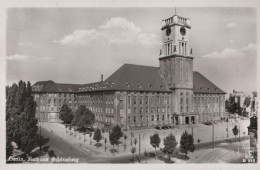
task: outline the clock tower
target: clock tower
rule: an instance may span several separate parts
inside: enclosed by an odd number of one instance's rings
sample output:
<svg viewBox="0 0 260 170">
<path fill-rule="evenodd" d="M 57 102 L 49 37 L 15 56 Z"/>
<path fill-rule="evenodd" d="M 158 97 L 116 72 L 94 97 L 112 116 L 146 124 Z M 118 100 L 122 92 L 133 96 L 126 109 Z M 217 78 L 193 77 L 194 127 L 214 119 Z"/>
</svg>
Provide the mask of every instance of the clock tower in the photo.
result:
<svg viewBox="0 0 260 170">
<path fill-rule="evenodd" d="M 160 66 L 160 73 L 163 78 L 168 86 L 171 90 L 173 94 L 174 108 L 174 112 L 178 114 L 184 114 L 192 112 L 193 109 L 191 99 L 192 101 L 193 87 L 193 63 L 192 50 L 190 46 L 190 30 L 191 28 L 190 23 L 190 19 L 178 16 L 176 14 L 171 17 L 163 20 L 163 24 L 161 29 L 162 33 L 162 44 L 160 52 L 159 60 Z"/>
<path fill-rule="evenodd" d="M 161 29 L 162 31 L 162 44 L 159 61 L 160 61 L 160 72 L 163 76 L 170 88 L 186 88 L 193 89 L 193 78 L 192 80 L 193 72 L 193 63 L 192 50 L 190 47 L 190 30 L 191 28 L 190 23 L 190 19 L 181 17 L 177 15 L 171 17 L 163 20 L 163 25 Z"/>
</svg>

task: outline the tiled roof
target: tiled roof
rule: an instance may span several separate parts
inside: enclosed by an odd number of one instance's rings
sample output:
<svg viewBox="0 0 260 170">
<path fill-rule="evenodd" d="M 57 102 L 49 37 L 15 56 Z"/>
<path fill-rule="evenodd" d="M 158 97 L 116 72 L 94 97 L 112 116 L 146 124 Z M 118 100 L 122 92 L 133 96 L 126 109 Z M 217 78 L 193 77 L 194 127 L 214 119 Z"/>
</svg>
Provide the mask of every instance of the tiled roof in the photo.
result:
<svg viewBox="0 0 260 170">
<path fill-rule="evenodd" d="M 170 92 L 165 83 L 163 78 L 160 76 L 159 72 L 159 68 L 157 67 L 146 66 L 129 64 L 125 64 L 122 66 L 115 72 L 109 77 L 104 81 L 107 83 L 114 83 L 113 89 L 119 90 L 130 91 L 151 91 L 166 92 Z"/>
<path fill-rule="evenodd" d="M 79 87 L 81 86 L 78 84 L 70 84 L 56 83 L 50 80 L 48 81 L 42 81 L 36 82 L 33 86 L 33 91 L 38 92 L 77 92 Z"/>
<path fill-rule="evenodd" d="M 193 74 L 193 92 L 196 93 L 218 94 L 227 94 L 219 88 L 209 80 L 201 74 L 198 72 L 194 71 Z"/>
<path fill-rule="evenodd" d="M 67 84 L 55 83 L 52 81 L 41 81 L 34 84 L 33 87 L 35 92 L 77 92 L 98 91 L 114 90 L 127 91 L 138 91 L 161 92 L 171 92 L 165 83 L 164 79 L 160 76 L 158 67 L 146 66 L 129 64 L 125 64 L 122 66 L 103 82 L 98 82 L 86 84 Z M 223 91 L 202 75 L 198 72 L 193 72 L 193 88 L 194 93 L 215 94 L 225 94 L 225 92 Z"/>
</svg>

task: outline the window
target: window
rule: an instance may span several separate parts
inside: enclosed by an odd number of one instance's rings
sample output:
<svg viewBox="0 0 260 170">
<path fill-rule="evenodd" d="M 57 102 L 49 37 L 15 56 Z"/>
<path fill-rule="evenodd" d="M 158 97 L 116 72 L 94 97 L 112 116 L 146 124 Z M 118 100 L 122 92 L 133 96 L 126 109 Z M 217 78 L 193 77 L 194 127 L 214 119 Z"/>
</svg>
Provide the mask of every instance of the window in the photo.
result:
<svg viewBox="0 0 260 170">
<path fill-rule="evenodd" d="M 159 107 L 157 107 L 157 113 L 161 112 L 160 111 Z"/>
<path fill-rule="evenodd" d="M 134 116 L 134 122 L 136 122 L 136 116 Z"/>
<path fill-rule="evenodd" d="M 160 104 L 160 96 L 157 96 L 157 103 Z"/>
<path fill-rule="evenodd" d="M 134 107 L 134 113 L 136 113 L 136 107 Z"/>
<path fill-rule="evenodd" d="M 154 115 L 152 115 L 151 120 L 152 121 L 154 121 Z"/>
<path fill-rule="evenodd" d="M 143 102 L 143 96 L 140 96 L 140 104 L 144 103 Z"/>
<path fill-rule="evenodd" d="M 136 104 L 136 101 L 137 97 L 135 95 L 134 97 L 134 104 Z"/>
<path fill-rule="evenodd" d="M 157 115 L 157 121 L 159 121 L 159 115 Z"/>
<path fill-rule="evenodd" d="M 143 108 L 141 106 L 140 108 L 140 113 L 144 112 L 143 111 Z"/>
<path fill-rule="evenodd" d="M 130 106 L 131 102 L 131 96 L 129 94 L 128 99 L 128 103 Z"/>
<path fill-rule="evenodd" d="M 168 95 L 167 100 L 167 104 L 171 103 L 170 102 L 170 99 Z"/>
<path fill-rule="evenodd" d="M 164 120 L 164 115 L 162 115 L 162 120 Z"/>
<path fill-rule="evenodd" d="M 145 100 L 147 105 L 149 103 L 149 99 L 147 94 L 146 96 L 146 99 Z"/>
</svg>

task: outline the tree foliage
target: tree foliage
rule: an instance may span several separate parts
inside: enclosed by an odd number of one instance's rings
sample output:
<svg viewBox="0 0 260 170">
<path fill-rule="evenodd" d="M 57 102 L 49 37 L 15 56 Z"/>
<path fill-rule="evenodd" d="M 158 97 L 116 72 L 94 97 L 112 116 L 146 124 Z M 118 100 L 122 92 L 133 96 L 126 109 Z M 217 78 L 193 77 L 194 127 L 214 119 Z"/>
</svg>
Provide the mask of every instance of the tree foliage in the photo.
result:
<svg viewBox="0 0 260 170">
<path fill-rule="evenodd" d="M 113 127 L 112 131 L 109 135 L 109 138 L 111 145 L 115 145 L 114 144 L 118 145 L 119 140 L 123 135 L 123 134 L 120 127 L 117 125 Z"/>
<path fill-rule="evenodd" d="M 169 160 L 170 162 L 170 157 L 174 152 L 178 143 L 176 140 L 175 136 L 171 133 L 164 139 L 164 147 L 162 151 L 166 154 L 168 155 Z"/>
<path fill-rule="evenodd" d="M 102 138 L 101 132 L 99 128 L 97 128 L 94 132 L 94 134 L 93 139 L 96 140 L 97 144 Z"/>
<path fill-rule="evenodd" d="M 244 107 L 249 107 L 251 103 L 251 98 L 250 97 L 246 97 L 243 104 Z"/>
<path fill-rule="evenodd" d="M 79 128 L 84 129 L 92 127 L 94 123 L 95 117 L 93 113 L 87 108 L 85 106 L 81 105 L 82 106 L 79 106 L 78 110 L 75 111 L 74 117 L 72 121 L 72 125 L 73 125 Z"/>
<path fill-rule="evenodd" d="M 193 136 L 191 134 L 187 134 L 189 133 L 185 130 L 185 132 L 181 135 L 180 146 L 180 150 L 181 152 L 186 154 L 186 158 L 188 153 L 189 152 L 193 152 L 195 149 Z"/>
<path fill-rule="evenodd" d="M 150 137 L 150 143 L 155 149 L 155 155 L 156 153 L 156 148 L 158 148 L 160 144 L 161 140 L 158 134 L 159 133 L 155 133 L 151 136 Z"/>
<path fill-rule="evenodd" d="M 69 124 L 72 122 L 74 116 L 71 109 L 69 107 L 66 103 L 64 104 L 63 105 L 60 110 L 59 118 L 64 122 L 62 123 Z"/>
<path fill-rule="evenodd" d="M 238 134 L 238 129 L 236 124 L 233 129 L 232 128 L 233 133 L 235 136 L 235 138 Z"/>
<path fill-rule="evenodd" d="M 6 86 L 6 126 L 7 134 L 6 132 L 7 137 L 6 148 L 6 155 L 7 157 L 11 156 L 13 148 L 10 142 L 15 142 L 18 148 L 19 149 L 28 154 L 35 148 L 38 142 L 39 137 L 37 134 L 37 124 L 38 120 L 35 116 L 36 112 L 36 103 L 34 100 L 31 83 L 29 82 L 26 83 L 20 80 L 18 84 L 14 84 L 11 86 Z"/>
</svg>

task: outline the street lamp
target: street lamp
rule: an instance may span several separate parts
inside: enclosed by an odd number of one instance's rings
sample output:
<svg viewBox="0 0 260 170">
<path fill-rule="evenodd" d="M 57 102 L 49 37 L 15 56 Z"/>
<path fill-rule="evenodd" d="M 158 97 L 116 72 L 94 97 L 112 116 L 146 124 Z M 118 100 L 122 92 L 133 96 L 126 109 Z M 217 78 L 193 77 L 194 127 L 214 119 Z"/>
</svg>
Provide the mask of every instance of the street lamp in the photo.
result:
<svg viewBox="0 0 260 170">
<path fill-rule="evenodd" d="M 41 125 L 40 112 L 39 114 L 39 119 L 40 131 L 40 152 L 42 150 L 41 141 Z"/>
<path fill-rule="evenodd" d="M 229 121 L 227 117 L 227 130 L 226 128 L 227 134 L 227 139 L 229 137 L 228 130 L 228 121 Z"/>
<path fill-rule="evenodd" d="M 193 127 L 194 126 L 190 125 L 192 137 L 193 137 Z"/>
<path fill-rule="evenodd" d="M 214 150 L 214 124 L 212 122 L 212 147 Z"/>
</svg>

